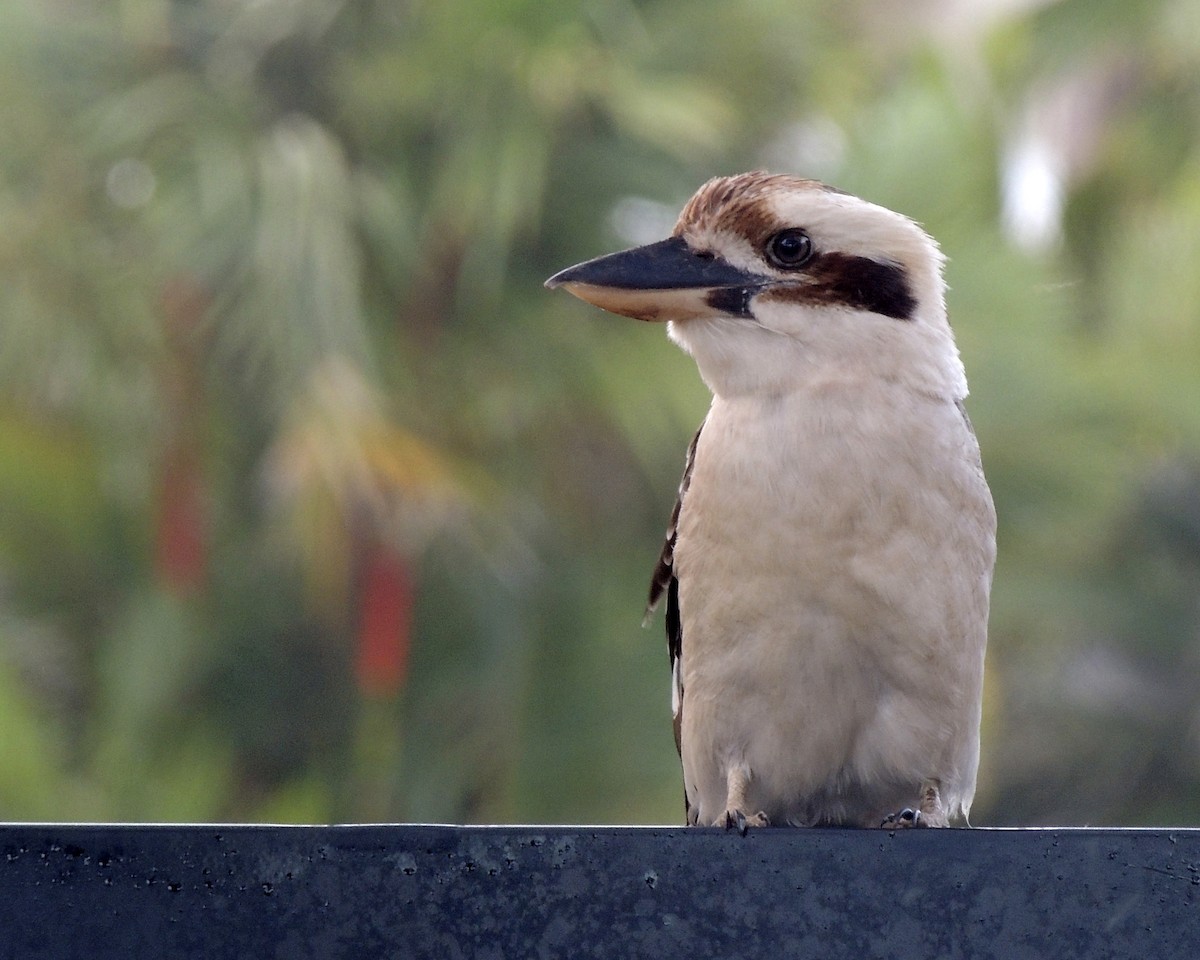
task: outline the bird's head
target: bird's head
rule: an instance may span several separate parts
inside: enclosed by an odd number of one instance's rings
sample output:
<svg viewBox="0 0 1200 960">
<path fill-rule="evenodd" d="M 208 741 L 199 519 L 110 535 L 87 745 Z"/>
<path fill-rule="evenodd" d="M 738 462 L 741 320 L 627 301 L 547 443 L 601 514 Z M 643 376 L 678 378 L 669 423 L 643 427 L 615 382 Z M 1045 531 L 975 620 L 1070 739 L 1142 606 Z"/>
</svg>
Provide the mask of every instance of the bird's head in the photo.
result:
<svg viewBox="0 0 1200 960">
<path fill-rule="evenodd" d="M 546 282 L 610 312 L 649 321 L 668 321 L 671 338 L 694 357 L 706 382 L 717 395 L 783 391 L 814 378 L 887 381 L 957 400 L 966 395 L 966 381 L 945 313 L 942 256 L 935 242 L 911 219 L 812 180 L 755 172 L 709 180 L 687 203 L 669 239 L 584 262 L 560 272 Z"/>
</svg>

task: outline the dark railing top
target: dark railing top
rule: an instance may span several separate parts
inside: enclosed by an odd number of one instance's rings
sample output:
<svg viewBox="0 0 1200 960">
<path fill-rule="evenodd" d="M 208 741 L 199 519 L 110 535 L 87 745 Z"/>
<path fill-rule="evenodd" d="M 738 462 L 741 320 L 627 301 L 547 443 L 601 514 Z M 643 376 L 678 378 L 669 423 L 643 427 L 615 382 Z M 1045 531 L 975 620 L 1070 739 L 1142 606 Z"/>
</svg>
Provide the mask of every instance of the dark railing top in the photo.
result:
<svg viewBox="0 0 1200 960">
<path fill-rule="evenodd" d="M 752 830 L 747 837 L 714 829 L 664 827 L 375 825 L 331 826 L 0 824 L 0 957 L 6 958 L 377 957 L 750 957 L 793 958 L 1077 957 L 1200 958 L 1200 829 Z"/>
</svg>

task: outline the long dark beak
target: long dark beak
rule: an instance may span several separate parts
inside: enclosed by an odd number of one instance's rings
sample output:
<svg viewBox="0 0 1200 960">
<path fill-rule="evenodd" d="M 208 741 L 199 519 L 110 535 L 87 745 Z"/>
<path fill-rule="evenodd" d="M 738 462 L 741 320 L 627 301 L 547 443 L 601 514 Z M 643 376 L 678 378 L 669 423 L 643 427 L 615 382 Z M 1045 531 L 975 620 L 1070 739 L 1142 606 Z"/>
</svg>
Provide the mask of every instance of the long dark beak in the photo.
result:
<svg viewBox="0 0 1200 960">
<path fill-rule="evenodd" d="M 724 312 L 745 315 L 750 297 L 764 284 L 765 279 L 737 268 L 720 258 L 692 250 L 681 236 L 593 259 L 561 271 L 546 281 L 545 286 L 551 289 L 562 287 L 581 299 L 613 313 L 649 321 L 685 320 L 701 315 Z"/>
</svg>

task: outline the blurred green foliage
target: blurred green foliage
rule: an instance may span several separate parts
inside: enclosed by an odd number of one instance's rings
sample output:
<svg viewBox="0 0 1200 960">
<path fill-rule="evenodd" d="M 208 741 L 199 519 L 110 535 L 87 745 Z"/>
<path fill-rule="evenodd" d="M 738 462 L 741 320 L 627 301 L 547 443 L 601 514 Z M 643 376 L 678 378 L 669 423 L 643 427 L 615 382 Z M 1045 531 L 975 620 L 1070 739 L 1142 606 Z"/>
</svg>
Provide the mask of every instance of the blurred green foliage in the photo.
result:
<svg viewBox="0 0 1200 960">
<path fill-rule="evenodd" d="M 613 319 L 540 287 L 556 268 L 654 235 L 705 178 L 760 166 L 821 178 L 921 219 L 949 253 L 950 308 L 974 390 L 970 404 L 1001 520 L 977 823 L 1194 823 L 1200 816 L 1200 19 L 1191 1 L 998 4 L 742 0 L 566 2 L 243 0 L 23 1 L 0 7 L 0 425 L 0 819 L 353 821 L 357 820 L 678 822 L 682 811 L 660 630 L 639 628 L 645 591 L 690 435 L 707 402 L 693 366 L 654 329 Z"/>
</svg>

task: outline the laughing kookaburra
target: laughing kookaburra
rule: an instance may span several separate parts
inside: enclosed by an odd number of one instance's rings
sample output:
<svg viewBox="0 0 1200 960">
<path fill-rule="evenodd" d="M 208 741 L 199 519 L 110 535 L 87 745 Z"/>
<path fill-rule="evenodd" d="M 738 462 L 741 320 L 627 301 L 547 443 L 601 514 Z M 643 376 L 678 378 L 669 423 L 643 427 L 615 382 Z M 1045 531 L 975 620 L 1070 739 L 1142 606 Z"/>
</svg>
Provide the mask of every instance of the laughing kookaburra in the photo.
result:
<svg viewBox="0 0 1200 960">
<path fill-rule="evenodd" d="M 687 202 L 670 239 L 574 265 L 546 281 L 606 310 L 645 321 L 667 321 L 669 337 L 693 357 L 714 400 L 688 451 L 683 481 L 650 591 L 651 609 L 665 596 L 676 743 L 682 760 L 687 823 L 745 827 L 761 825 L 941 826 L 968 813 L 976 783 L 986 627 L 995 548 L 995 513 L 964 402 L 968 387 L 943 304 L 942 256 L 935 242 L 911 219 L 811 180 L 758 172 L 710 180 Z"/>
</svg>

